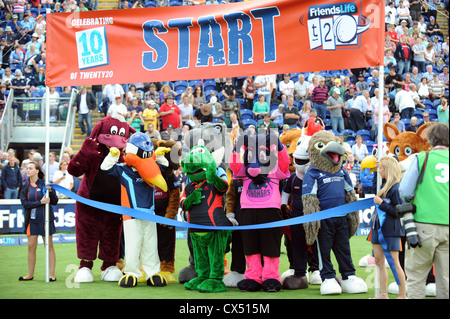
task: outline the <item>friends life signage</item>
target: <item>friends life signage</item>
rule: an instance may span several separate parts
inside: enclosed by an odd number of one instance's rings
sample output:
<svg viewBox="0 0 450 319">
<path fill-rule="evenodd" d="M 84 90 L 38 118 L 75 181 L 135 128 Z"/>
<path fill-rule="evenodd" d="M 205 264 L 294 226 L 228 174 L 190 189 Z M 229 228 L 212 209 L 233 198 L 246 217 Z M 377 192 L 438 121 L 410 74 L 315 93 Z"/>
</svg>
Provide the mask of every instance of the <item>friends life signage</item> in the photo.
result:
<svg viewBox="0 0 450 319">
<path fill-rule="evenodd" d="M 212 5 L 93 11 L 69 13 L 52 13 L 47 15 L 47 57 L 46 86 L 84 85 L 208 79 L 212 78 L 342 69 L 379 65 L 383 62 L 384 46 L 384 0 L 363 0 L 352 2 L 329 0 L 294 1 L 290 0 L 258 0 L 218 5 Z"/>
</svg>

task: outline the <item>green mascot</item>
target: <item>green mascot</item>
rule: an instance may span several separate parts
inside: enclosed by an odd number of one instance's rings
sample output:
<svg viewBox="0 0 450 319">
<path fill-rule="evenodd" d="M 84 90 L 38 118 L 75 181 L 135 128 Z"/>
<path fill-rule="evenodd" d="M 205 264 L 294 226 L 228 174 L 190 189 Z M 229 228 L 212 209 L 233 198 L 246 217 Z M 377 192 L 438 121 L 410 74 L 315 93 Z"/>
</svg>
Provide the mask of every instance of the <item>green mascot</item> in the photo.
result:
<svg viewBox="0 0 450 319">
<path fill-rule="evenodd" d="M 212 154 L 203 146 L 195 146 L 181 162 L 182 168 L 188 179 L 180 203 L 182 211 L 181 215 L 183 220 L 192 224 L 212 226 L 227 226 L 238 225 L 235 219 L 226 217 L 223 205 L 223 197 L 228 189 L 227 176 L 225 170 L 217 167 Z M 193 246 L 195 269 L 198 275 L 196 278 L 184 283 L 184 287 L 189 290 L 197 290 L 201 292 L 222 292 L 228 290 L 222 280 L 224 275 L 224 256 L 231 231 L 225 230 L 215 230 L 191 229 L 191 239 Z"/>
</svg>

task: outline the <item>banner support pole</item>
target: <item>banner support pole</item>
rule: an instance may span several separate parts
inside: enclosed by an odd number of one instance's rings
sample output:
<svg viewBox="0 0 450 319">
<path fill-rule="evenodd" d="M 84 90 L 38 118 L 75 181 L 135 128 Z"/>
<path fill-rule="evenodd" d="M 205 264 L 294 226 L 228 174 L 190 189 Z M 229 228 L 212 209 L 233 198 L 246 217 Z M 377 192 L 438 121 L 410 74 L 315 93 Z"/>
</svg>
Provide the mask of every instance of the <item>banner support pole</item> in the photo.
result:
<svg viewBox="0 0 450 319">
<path fill-rule="evenodd" d="M 49 183 L 49 161 L 50 141 L 49 143 L 50 136 L 49 132 L 50 126 L 50 113 L 49 92 L 49 88 L 50 87 L 46 86 L 46 103 L 45 110 L 46 108 L 45 117 L 46 134 L 45 139 L 45 185 L 47 186 Z M 45 268 L 45 278 L 46 282 L 49 282 L 50 273 L 49 264 L 49 258 L 50 260 L 49 251 L 49 214 L 50 204 L 46 204 L 45 207 Z M 49 191 L 47 190 L 44 197 L 49 197 Z"/>
</svg>

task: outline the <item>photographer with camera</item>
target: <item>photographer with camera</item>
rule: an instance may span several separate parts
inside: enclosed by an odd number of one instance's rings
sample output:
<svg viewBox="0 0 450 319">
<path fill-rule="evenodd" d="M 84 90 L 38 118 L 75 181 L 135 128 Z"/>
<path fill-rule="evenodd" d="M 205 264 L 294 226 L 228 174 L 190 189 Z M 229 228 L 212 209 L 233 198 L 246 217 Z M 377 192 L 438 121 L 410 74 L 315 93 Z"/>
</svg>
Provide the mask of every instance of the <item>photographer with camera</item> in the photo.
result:
<svg viewBox="0 0 450 319">
<path fill-rule="evenodd" d="M 412 299 L 425 299 L 425 285 L 427 276 L 434 263 L 436 282 L 436 299 L 449 299 L 449 148 L 449 126 L 439 122 L 430 126 L 427 133 L 427 138 L 431 145 L 431 151 L 419 153 L 405 173 L 399 188 L 400 195 L 405 203 L 412 203 L 411 207 L 419 241 L 418 245 L 412 245 L 405 253 L 405 269 L 408 287 L 408 297 Z"/>
</svg>

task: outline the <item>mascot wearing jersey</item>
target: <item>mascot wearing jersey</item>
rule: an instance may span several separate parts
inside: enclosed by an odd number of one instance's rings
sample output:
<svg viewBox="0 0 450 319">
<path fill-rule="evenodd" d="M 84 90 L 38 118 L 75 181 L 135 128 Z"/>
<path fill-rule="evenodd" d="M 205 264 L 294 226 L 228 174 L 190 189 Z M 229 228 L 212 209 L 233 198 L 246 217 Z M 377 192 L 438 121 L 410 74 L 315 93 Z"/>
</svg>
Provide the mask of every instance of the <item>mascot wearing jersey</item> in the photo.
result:
<svg viewBox="0 0 450 319">
<path fill-rule="evenodd" d="M 223 198 L 228 188 L 226 172 L 221 167 L 217 168 L 213 155 L 209 152 L 205 146 L 197 146 L 192 148 L 190 152 L 181 162 L 183 170 L 187 177 L 186 186 L 180 204 L 182 211 L 181 216 L 183 220 L 193 224 L 209 226 L 230 226 L 237 224 L 236 220 L 226 217 L 223 205 Z M 193 249 L 195 269 L 198 276 L 183 284 L 186 289 L 209 293 L 226 291 L 228 289 L 223 282 L 224 272 L 224 256 L 231 231 L 223 230 L 197 229 L 193 228 L 190 233 Z"/>
<path fill-rule="evenodd" d="M 302 189 L 303 215 L 315 213 L 319 211 L 343 205 L 357 200 L 349 175 L 342 167 L 345 151 L 341 140 L 332 133 L 327 131 L 321 131 L 316 133 L 311 137 L 308 148 L 308 152 L 310 159 L 310 166 L 304 176 Z M 306 243 L 311 246 L 317 240 L 319 257 L 322 263 L 320 274 L 322 281 L 320 291 L 322 295 L 346 293 L 363 293 L 368 291 L 367 286 L 363 280 L 355 276 L 355 269 L 352 262 L 349 238 L 355 234 L 359 226 L 359 212 L 353 212 L 341 217 L 337 217 L 311 222 L 304 224 Z M 341 284 L 336 279 L 336 274 L 331 261 L 331 250 L 333 250 L 339 265 L 339 270 L 342 276 Z"/>
<path fill-rule="evenodd" d="M 167 185 L 155 160 L 156 156 L 152 142 L 146 134 L 138 132 L 132 135 L 128 141 L 125 152 L 125 164 L 117 164 L 121 152 L 115 148 L 111 148 L 109 153 L 104 160 L 101 166 L 102 170 L 120 180 L 121 188 L 121 205 L 141 211 L 149 215 L 154 214 L 154 187 L 157 186 L 167 192 Z M 160 262 L 158 254 L 157 232 L 155 223 L 145 220 L 123 215 L 123 225 L 125 245 L 125 256 L 126 264 L 124 270 L 125 275 L 119 280 L 119 287 L 135 287 L 142 274 L 139 266 L 140 262 L 146 275 L 147 285 L 152 286 L 166 286 L 166 281 L 160 274 Z"/>
</svg>

